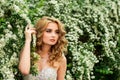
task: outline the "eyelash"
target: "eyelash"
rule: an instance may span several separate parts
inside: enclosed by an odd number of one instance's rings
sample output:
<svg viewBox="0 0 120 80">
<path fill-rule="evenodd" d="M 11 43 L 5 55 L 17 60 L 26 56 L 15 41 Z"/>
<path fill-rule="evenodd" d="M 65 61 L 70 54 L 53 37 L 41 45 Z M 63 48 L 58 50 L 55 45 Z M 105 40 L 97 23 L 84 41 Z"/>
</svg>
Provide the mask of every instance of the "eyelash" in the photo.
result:
<svg viewBox="0 0 120 80">
<path fill-rule="evenodd" d="M 51 30 L 46 30 L 46 32 L 51 32 Z"/>
<path fill-rule="evenodd" d="M 57 34 L 59 34 L 59 31 L 56 31 Z"/>
<path fill-rule="evenodd" d="M 52 31 L 50 30 L 46 30 L 46 32 L 50 33 Z M 59 34 L 59 31 L 56 31 L 57 34 Z"/>
</svg>

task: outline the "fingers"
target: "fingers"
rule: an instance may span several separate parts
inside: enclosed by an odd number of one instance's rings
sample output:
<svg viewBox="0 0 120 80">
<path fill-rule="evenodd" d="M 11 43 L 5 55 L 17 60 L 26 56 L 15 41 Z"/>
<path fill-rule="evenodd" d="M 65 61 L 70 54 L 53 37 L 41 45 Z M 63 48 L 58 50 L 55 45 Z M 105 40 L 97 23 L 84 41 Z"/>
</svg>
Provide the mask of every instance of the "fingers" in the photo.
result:
<svg viewBox="0 0 120 80">
<path fill-rule="evenodd" d="M 36 30 L 36 28 L 28 28 L 31 30 Z"/>
<path fill-rule="evenodd" d="M 31 30 L 31 34 L 36 34 L 36 31 L 35 30 Z"/>
<path fill-rule="evenodd" d="M 33 28 L 31 24 L 28 24 L 25 29 L 25 31 L 30 30 L 36 30 L 36 28 Z"/>
<path fill-rule="evenodd" d="M 27 35 L 36 34 L 36 28 L 33 28 L 31 24 L 28 24 L 25 29 L 25 34 Z"/>
<path fill-rule="evenodd" d="M 29 30 L 31 33 L 32 34 L 36 34 L 36 29 L 35 28 L 31 28 L 30 26 Z"/>
<path fill-rule="evenodd" d="M 29 28 L 28 24 L 25 28 L 25 30 L 26 32 Z"/>
</svg>

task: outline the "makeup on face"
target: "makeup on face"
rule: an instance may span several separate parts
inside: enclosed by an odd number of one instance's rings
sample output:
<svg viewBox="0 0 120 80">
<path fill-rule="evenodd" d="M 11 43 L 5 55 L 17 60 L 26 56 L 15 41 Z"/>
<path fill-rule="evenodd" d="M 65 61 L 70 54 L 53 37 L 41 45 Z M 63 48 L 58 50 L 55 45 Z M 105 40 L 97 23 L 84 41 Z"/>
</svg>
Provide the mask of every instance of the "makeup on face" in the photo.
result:
<svg viewBox="0 0 120 80">
<path fill-rule="evenodd" d="M 55 34 L 59 34 L 59 30 L 52 31 L 54 30 L 47 28 L 46 31 L 47 33 L 51 33 L 54 32 Z"/>
<path fill-rule="evenodd" d="M 59 35 L 58 25 L 55 23 L 49 23 L 46 28 L 44 33 L 43 38 L 44 43 L 45 43 L 53 45 L 57 42 Z"/>
<path fill-rule="evenodd" d="M 46 32 L 51 35 L 50 41 L 53 42 L 57 41 L 56 40 L 57 35 L 58 37 L 59 31 L 57 30 L 53 30 L 48 28 L 47 27 Z"/>
</svg>

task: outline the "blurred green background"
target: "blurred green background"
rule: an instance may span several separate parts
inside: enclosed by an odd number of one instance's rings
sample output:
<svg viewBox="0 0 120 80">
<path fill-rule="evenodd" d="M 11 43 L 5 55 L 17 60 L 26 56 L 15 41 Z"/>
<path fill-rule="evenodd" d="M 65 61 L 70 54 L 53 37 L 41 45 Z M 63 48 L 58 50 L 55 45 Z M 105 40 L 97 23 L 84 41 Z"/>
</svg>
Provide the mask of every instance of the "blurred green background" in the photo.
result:
<svg viewBox="0 0 120 80">
<path fill-rule="evenodd" d="M 0 0 L 0 80 L 22 80 L 23 78 L 21 74 L 18 70 L 19 56 L 21 48 L 23 47 L 25 38 L 24 37 L 24 29 L 28 22 L 29 23 L 35 24 L 37 20 L 43 16 L 46 16 L 55 17 L 62 21 L 65 25 L 65 28 L 67 32 L 66 37 L 69 42 L 68 47 L 68 54 L 66 55 L 67 59 L 67 70 L 65 80 L 120 80 L 120 0 Z"/>
</svg>

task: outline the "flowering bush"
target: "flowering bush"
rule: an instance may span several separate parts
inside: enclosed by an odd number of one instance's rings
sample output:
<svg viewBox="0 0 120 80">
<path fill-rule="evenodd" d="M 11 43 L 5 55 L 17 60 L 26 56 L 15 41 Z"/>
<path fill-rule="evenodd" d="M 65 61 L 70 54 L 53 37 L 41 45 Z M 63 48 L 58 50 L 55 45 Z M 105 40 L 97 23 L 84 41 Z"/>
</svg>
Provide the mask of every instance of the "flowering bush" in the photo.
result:
<svg viewBox="0 0 120 80">
<path fill-rule="evenodd" d="M 52 16 L 57 18 L 61 20 L 65 25 L 66 31 L 67 31 L 66 38 L 67 38 L 69 42 L 68 47 L 67 62 L 68 63 L 67 68 L 66 80 L 108 80 L 110 75 L 111 76 L 110 80 L 119 80 L 120 78 L 120 63 L 119 65 L 120 59 L 120 26 L 120 1 L 118 0 L 103 0 L 105 1 L 99 0 L 28 0 L 0 0 L 0 65 L 0 80 L 21 80 L 22 76 L 18 70 L 19 56 L 20 51 L 22 47 L 24 44 L 24 29 L 27 23 L 30 23 L 35 24 L 36 20 L 42 17 L 43 16 Z M 32 66 L 31 73 L 33 74 L 37 74 L 35 73 L 36 69 L 35 66 Z M 33 55 L 35 61 L 38 57 L 35 55 Z"/>
</svg>

